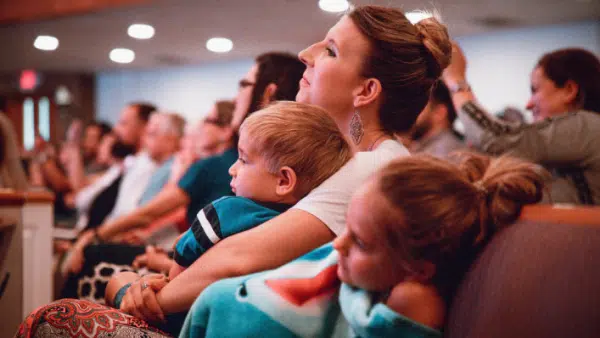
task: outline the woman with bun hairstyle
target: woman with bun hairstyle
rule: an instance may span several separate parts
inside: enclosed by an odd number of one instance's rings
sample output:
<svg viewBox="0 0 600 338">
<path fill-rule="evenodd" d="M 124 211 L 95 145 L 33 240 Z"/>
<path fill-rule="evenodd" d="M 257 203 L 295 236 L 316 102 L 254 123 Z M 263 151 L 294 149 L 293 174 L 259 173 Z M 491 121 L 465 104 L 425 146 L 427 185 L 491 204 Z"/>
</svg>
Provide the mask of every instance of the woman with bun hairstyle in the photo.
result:
<svg viewBox="0 0 600 338">
<path fill-rule="evenodd" d="M 148 277 L 133 285 L 124 299 L 130 298 L 126 303 L 135 305 L 134 309 L 125 309 L 130 313 L 141 314 L 148 319 L 162 318 L 164 314 L 188 310 L 196 298 L 208 285 L 225 278 L 245 275 L 278 267 L 331 241 L 345 230 L 348 204 L 353 194 L 363 182 L 377 170 L 396 158 L 409 155 L 407 149 L 393 138 L 393 134 L 408 130 L 426 105 L 433 85 L 450 61 L 451 43 L 446 28 L 434 18 L 423 20 L 414 25 L 408 21 L 401 10 L 379 6 L 358 6 L 345 15 L 329 31 L 324 38 L 299 53 L 299 58 L 306 66 L 295 101 L 316 105 L 325 109 L 350 141 L 356 154 L 345 166 L 287 211 L 255 228 L 222 240 L 181 274 L 166 284 Z M 242 121 L 244 117 L 234 116 L 234 121 Z M 153 286 L 142 289 L 143 285 Z"/>
</svg>

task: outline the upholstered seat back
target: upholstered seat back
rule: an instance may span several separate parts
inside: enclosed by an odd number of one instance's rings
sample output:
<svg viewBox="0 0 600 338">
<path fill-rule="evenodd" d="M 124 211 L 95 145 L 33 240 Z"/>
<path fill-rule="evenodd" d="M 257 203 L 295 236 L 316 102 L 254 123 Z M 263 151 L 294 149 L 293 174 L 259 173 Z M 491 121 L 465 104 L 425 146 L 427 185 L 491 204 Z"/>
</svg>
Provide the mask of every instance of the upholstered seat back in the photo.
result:
<svg viewBox="0 0 600 338">
<path fill-rule="evenodd" d="M 557 210 L 554 214 L 549 210 L 538 209 L 536 213 L 525 213 L 521 221 L 499 233 L 489 244 L 473 265 L 461 284 L 450 309 L 446 335 L 453 338 L 562 337 L 600 337 L 600 211 L 588 209 L 578 217 L 576 210 L 567 211 Z"/>
</svg>

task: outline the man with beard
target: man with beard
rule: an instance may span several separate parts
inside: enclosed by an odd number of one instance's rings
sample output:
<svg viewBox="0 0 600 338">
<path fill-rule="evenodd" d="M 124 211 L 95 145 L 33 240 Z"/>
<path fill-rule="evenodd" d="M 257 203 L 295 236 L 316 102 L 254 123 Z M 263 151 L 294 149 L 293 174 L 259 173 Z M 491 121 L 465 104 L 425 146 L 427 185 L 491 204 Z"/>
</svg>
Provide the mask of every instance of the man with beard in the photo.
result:
<svg viewBox="0 0 600 338">
<path fill-rule="evenodd" d="M 453 128 L 453 124 L 457 116 L 451 98 L 448 88 L 443 82 L 438 81 L 432 90 L 429 103 L 419 116 L 410 134 L 410 149 L 412 153 L 426 153 L 438 157 L 443 158 L 447 157 L 450 153 L 465 147 L 461 135 L 456 132 Z"/>
</svg>

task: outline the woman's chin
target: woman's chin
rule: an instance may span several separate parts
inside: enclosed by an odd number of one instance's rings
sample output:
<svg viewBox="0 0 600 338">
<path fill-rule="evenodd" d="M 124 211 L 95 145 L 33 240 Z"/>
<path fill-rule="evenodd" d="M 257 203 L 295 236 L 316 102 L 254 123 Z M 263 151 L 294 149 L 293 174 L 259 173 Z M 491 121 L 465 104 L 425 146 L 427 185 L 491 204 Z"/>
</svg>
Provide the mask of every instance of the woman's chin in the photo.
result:
<svg viewBox="0 0 600 338">
<path fill-rule="evenodd" d="M 306 92 L 302 89 L 304 88 L 300 88 L 296 96 L 295 101 L 299 103 L 310 104 L 308 96 Z"/>
</svg>

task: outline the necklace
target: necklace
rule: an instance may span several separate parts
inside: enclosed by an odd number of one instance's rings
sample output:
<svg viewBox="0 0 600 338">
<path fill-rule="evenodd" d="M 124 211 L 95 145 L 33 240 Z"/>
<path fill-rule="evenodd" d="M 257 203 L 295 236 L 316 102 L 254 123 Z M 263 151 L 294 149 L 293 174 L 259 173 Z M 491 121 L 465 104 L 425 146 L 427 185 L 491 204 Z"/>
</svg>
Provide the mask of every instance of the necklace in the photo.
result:
<svg viewBox="0 0 600 338">
<path fill-rule="evenodd" d="M 373 149 L 373 148 L 377 142 L 378 141 L 383 137 L 387 136 L 388 135 L 384 133 L 382 134 L 374 140 L 370 146 L 369 145 L 368 151 L 372 151 Z"/>
</svg>

